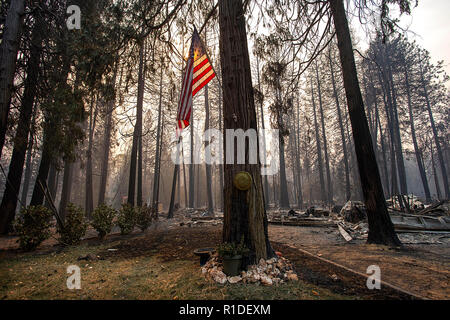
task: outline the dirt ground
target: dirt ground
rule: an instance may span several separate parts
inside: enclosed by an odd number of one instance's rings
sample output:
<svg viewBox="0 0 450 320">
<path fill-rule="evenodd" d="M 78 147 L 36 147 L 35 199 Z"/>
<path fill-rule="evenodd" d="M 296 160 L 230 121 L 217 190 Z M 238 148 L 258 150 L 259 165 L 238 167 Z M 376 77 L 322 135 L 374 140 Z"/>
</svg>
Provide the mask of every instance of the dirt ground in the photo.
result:
<svg viewBox="0 0 450 320">
<path fill-rule="evenodd" d="M 381 246 L 366 245 L 361 241 L 345 242 L 334 227 L 291 227 L 270 225 L 269 229 L 270 239 L 275 250 L 279 251 L 294 263 L 301 281 L 312 286 L 314 292 L 330 292 L 327 296 L 333 295 L 355 299 L 411 299 L 411 297 L 386 287 L 376 290 L 367 290 L 365 278 L 331 265 L 304 253 L 298 249 L 305 250 L 320 257 L 328 259 L 364 274 L 369 265 L 380 265 L 382 280 L 420 296 L 431 299 L 450 299 L 449 285 L 449 248 L 438 244 L 430 245 L 419 244 L 415 245 L 405 245 L 404 249 L 396 250 Z M 169 224 L 162 222 L 144 235 L 134 234 L 127 236 L 111 235 L 105 243 L 93 238 L 84 241 L 84 245 L 91 248 L 105 261 L 112 263 L 123 263 L 157 257 L 157 262 L 153 261 L 145 262 L 164 265 L 184 261 L 194 270 L 199 259 L 193 253 L 194 249 L 202 247 L 213 247 L 220 243 L 222 225 L 211 226 L 200 224 L 191 227 L 174 223 Z M 3 238 L 0 242 L 0 259 L 19 259 L 23 254 L 19 253 L 12 238 L 7 239 Z M 57 245 L 55 239 L 51 239 L 41 246 L 36 255 L 47 255 L 64 250 Z"/>
<path fill-rule="evenodd" d="M 376 265 L 380 267 L 382 280 L 399 287 L 418 296 L 430 299 L 450 299 L 450 246 L 443 244 L 405 244 L 404 248 L 398 249 L 374 245 L 367 245 L 361 240 L 352 240 L 349 244 L 342 238 L 335 227 L 307 227 L 269 226 L 269 238 L 273 241 L 305 250 L 313 254 L 332 261 L 361 273 L 365 274 L 369 265 Z M 406 243 L 407 236 L 400 234 L 400 238 Z"/>
</svg>

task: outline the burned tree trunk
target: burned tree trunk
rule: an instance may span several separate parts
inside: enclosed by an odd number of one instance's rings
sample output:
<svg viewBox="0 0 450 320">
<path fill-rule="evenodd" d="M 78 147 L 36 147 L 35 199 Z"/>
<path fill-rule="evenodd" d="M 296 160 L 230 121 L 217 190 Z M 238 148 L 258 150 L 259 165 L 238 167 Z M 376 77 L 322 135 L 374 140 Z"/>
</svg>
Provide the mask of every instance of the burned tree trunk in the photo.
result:
<svg viewBox="0 0 450 320">
<path fill-rule="evenodd" d="M 18 194 L 20 186 L 27 147 L 28 137 L 30 130 L 30 125 L 37 88 L 39 72 L 39 64 L 42 47 L 42 36 L 40 28 L 42 20 L 40 19 L 39 14 L 33 30 L 30 51 L 30 57 L 27 64 L 27 76 L 25 83 L 24 94 L 22 98 L 22 104 L 20 109 L 19 120 L 14 141 L 14 146 L 10 163 L 5 191 L 3 195 L 2 202 L 0 208 L 0 234 L 6 234 L 14 218 L 17 204 Z"/>
<path fill-rule="evenodd" d="M 333 191 L 331 177 L 329 161 L 328 150 L 327 140 L 325 127 L 323 107 L 322 98 L 321 86 L 319 77 L 318 68 L 316 62 L 316 73 L 318 93 L 319 103 L 319 107 L 321 124 L 323 140 L 325 164 L 326 173 L 327 177 L 327 203 L 332 205 L 333 201 Z"/>
<path fill-rule="evenodd" d="M 72 186 L 73 174 L 73 170 L 74 162 L 70 161 L 71 160 L 66 160 L 64 165 L 63 182 L 61 194 L 61 196 L 59 208 L 59 213 L 62 220 L 64 223 L 66 212 L 66 208 L 70 200 Z"/>
<path fill-rule="evenodd" d="M 211 165 L 207 163 L 205 163 L 206 183 L 207 192 L 208 206 L 208 212 L 210 215 L 214 215 L 214 207 L 211 182 Z M 209 123 L 210 112 L 209 111 L 208 88 L 208 85 L 206 85 L 205 88 L 205 108 L 206 112 L 205 119 L 205 131 L 210 129 L 209 128 L 210 124 Z M 207 146 L 207 142 L 205 142 L 205 150 Z"/>
<path fill-rule="evenodd" d="M 345 186 L 346 201 L 349 201 L 351 196 L 350 181 L 350 176 L 348 160 L 347 147 L 344 128 L 343 124 L 341 111 L 338 93 L 337 91 L 335 78 L 334 73 L 333 62 L 331 58 L 331 50 L 328 55 L 331 74 L 332 85 L 333 91 L 333 97 L 334 95 L 337 110 L 338 120 L 341 136 L 343 152 L 344 159 L 345 175 Z"/>
<path fill-rule="evenodd" d="M 257 130 L 256 113 L 251 78 L 251 74 L 244 14 L 242 0 L 219 0 L 220 50 L 222 73 L 224 117 L 224 129 L 241 129 L 245 131 L 249 129 Z M 249 151 L 246 147 L 246 164 L 225 164 L 224 173 L 225 177 L 224 196 L 225 203 L 224 210 L 223 242 L 239 242 L 243 236 L 246 245 L 252 250 L 248 263 L 274 255 L 268 238 L 267 225 L 267 219 L 265 214 L 260 164 L 248 164 Z M 233 180 L 236 174 L 242 171 L 247 171 L 251 176 L 252 182 L 249 191 L 242 191 L 233 186 Z M 237 151 L 234 147 L 233 152 L 236 160 Z M 225 144 L 229 143 L 226 138 L 224 133 Z M 228 153 L 225 149 L 225 159 Z"/>
<path fill-rule="evenodd" d="M 163 69 L 161 68 L 159 88 L 159 97 L 158 118 L 157 127 L 156 148 L 155 152 L 154 175 L 153 186 L 152 203 L 152 207 L 155 211 L 157 215 L 158 212 L 159 187 L 160 169 L 161 144 L 162 120 L 161 121 L 162 114 L 162 87 L 163 73 Z"/>
<path fill-rule="evenodd" d="M 314 89 L 312 81 L 311 82 L 311 92 L 313 109 L 314 117 L 314 122 L 316 141 L 317 153 L 317 157 L 319 173 L 320 186 L 321 202 L 325 202 L 327 198 L 326 195 L 325 186 L 325 182 L 323 170 L 322 153 L 320 139 L 318 126 L 317 119 L 316 107 L 314 95 Z"/>
<path fill-rule="evenodd" d="M 0 46 L 0 158 L 4 144 L 7 128 L 8 127 L 7 123 L 9 112 L 12 92 L 20 39 L 24 19 L 25 1 L 23 0 L 12 0 L 10 3 L 3 30 L 2 40 Z"/>
<path fill-rule="evenodd" d="M 132 147 L 131 151 L 129 183 L 128 188 L 128 198 L 127 202 L 133 206 L 135 205 L 136 191 L 136 175 L 138 159 L 138 152 L 139 136 L 142 131 L 142 117 L 145 79 L 144 78 L 144 44 L 145 40 L 141 39 L 141 43 L 139 45 L 139 60 L 138 83 L 138 92 L 136 114 L 136 121 L 133 133 Z"/>
<path fill-rule="evenodd" d="M 94 97 L 91 103 L 90 114 L 88 137 L 88 147 L 86 153 L 86 165 L 85 202 L 85 208 L 86 216 L 90 219 L 94 208 L 93 191 L 93 169 L 92 154 L 94 139 L 94 134 L 96 125 L 96 121 L 98 109 L 97 105 L 98 101 L 94 101 Z"/>
<path fill-rule="evenodd" d="M 412 107 L 411 95 L 410 91 L 409 78 L 407 67 L 405 67 L 405 81 L 407 96 L 408 108 L 410 120 L 411 134 L 413 142 L 415 153 L 417 163 L 422 182 L 424 190 L 426 201 L 428 204 L 431 200 L 431 196 L 425 169 L 422 164 L 421 156 L 420 151 L 417 140 L 415 128 Z"/>
<path fill-rule="evenodd" d="M 423 90 L 423 94 L 426 102 L 426 105 L 434 138 L 434 142 L 435 144 L 442 175 L 444 187 L 445 198 L 450 200 L 450 192 L 448 180 L 447 171 L 443 154 L 441 147 L 437 130 L 432 111 L 427 88 L 426 83 L 424 77 L 422 65 L 420 67 L 421 78 L 421 82 Z"/>
<path fill-rule="evenodd" d="M 364 111 L 364 106 L 357 75 L 355 62 L 349 28 L 344 6 L 343 0 L 331 0 L 329 1 L 335 26 L 343 73 L 344 83 L 348 104 L 349 114 L 353 132 L 353 136 L 361 182 L 367 212 L 369 227 L 368 243 L 372 243 L 399 246 L 401 243 L 396 234 L 392 222 L 388 213 L 378 168 L 373 148 L 367 120 Z"/>
</svg>

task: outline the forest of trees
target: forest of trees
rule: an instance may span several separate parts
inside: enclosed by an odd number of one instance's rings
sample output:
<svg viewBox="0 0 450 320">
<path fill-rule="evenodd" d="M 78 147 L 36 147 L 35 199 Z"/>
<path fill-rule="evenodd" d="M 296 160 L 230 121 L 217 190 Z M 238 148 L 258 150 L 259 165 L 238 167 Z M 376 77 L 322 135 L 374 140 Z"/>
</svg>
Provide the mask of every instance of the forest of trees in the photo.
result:
<svg viewBox="0 0 450 320">
<path fill-rule="evenodd" d="M 256 185 L 250 206 L 259 222 L 248 227 L 258 234 L 267 233 L 265 207 L 296 208 L 342 204 L 351 199 L 366 201 L 372 232 L 389 233 L 375 228 L 370 211 L 382 218 L 386 199 L 399 194 L 415 194 L 427 202 L 450 198 L 448 176 L 450 156 L 448 123 L 450 95 L 443 62 L 433 63 L 429 53 L 406 34 L 393 33 L 396 21 L 389 16 L 389 5 L 398 4 L 402 12 L 410 13 L 410 1 L 353 1 L 345 8 L 342 0 L 318 1 L 211 1 L 180 0 L 174 1 L 104 0 L 95 1 L 69 0 L 23 1 L 3 1 L 0 9 L 1 41 L 0 66 L 1 157 L 0 190 L 0 233 L 7 233 L 20 208 L 40 204 L 56 207 L 63 220 L 68 202 L 84 207 L 87 218 L 99 204 L 106 203 L 118 208 L 125 201 L 136 207 L 146 204 L 160 211 L 175 207 L 204 208 L 211 213 L 224 210 L 229 220 L 237 219 L 240 208 L 234 206 L 237 195 L 231 186 L 234 173 L 244 170 L 251 172 Z M 195 97 L 190 130 L 201 132 L 207 128 L 275 128 L 280 130 L 279 150 L 266 150 L 268 155 L 279 154 L 280 174 L 261 177 L 258 166 L 182 164 L 175 171 L 171 156 L 175 144 L 175 122 L 183 71 L 194 25 L 198 28 L 221 82 L 214 80 Z M 347 20 L 346 11 L 366 17 L 367 45 L 359 48 L 356 34 Z M 81 10 L 81 29 L 67 29 L 67 7 L 77 5 Z M 203 141 L 184 141 L 183 155 L 200 156 L 205 148 Z M 251 245 L 258 257 L 271 255 L 270 243 L 260 237 Z M 239 241 L 243 231 L 224 226 L 224 240 Z M 380 242 L 396 243 L 395 236 L 387 234 Z"/>
</svg>

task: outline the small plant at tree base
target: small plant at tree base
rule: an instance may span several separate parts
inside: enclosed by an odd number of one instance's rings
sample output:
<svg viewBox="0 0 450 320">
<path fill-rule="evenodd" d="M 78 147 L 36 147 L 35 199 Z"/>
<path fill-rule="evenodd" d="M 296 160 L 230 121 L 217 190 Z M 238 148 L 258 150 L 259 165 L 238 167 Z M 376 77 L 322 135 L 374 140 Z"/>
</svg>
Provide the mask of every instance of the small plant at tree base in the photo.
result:
<svg viewBox="0 0 450 320">
<path fill-rule="evenodd" d="M 100 239 L 104 239 L 107 234 L 111 232 L 113 225 L 113 221 L 116 215 L 117 215 L 117 211 L 113 208 L 104 204 L 99 205 L 94 211 L 92 215 L 92 220 L 91 224 L 94 229 L 98 232 Z"/>
<path fill-rule="evenodd" d="M 26 251 L 30 251 L 34 250 L 46 239 L 50 238 L 51 234 L 50 228 L 52 227 L 52 219 L 53 213 L 47 208 L 43 206 L 29 206 L 29 207 L 21 211 L 21 216 L 14 222 L 14 227 L 20 239 L 18 240 L 20 248 Z"/>
<path fill-rule="evenodd" d="M 236 244 L 237 243 L 223 243 L 218 246 L 217 251 L 220 257 L 232 257 L 238 255 L 246 255 L 250 251 L 246 246 L 244 243 L 244 240 L 242 236 L 240 243 Z"/>
<path fill-rule="evenodd" d="M 137 215 L 137 226 L 142 230 L 140 231 L 145 232 L 151 224 L 154 210 L 145 204 L 143 207 L 138 208 Z"/>
<path fill-rule="evenodd" d="M 134 207 L 127 203 L 128 204 L 123 204 L 122 207 L 119 212 L 118 221 L 117 220 L 118 225 L 121 230 L 121 234 L 123 235 L 130 234 L 133 230 L 136 225 L 137 216 L 136 211 Z"/>
<path fill-rule="evenodd" d="M 60 242 L 65 245 L 71 245 L 79 243 L 86 232 L 88 225 L 85 218 L 85 213 L 82 208 L 75 205 L 71 203 L 69 203 L 66 209 L 66 215 L 65 220 L 64 229 L 58 229 L 60 236 Z"/>
</svg>

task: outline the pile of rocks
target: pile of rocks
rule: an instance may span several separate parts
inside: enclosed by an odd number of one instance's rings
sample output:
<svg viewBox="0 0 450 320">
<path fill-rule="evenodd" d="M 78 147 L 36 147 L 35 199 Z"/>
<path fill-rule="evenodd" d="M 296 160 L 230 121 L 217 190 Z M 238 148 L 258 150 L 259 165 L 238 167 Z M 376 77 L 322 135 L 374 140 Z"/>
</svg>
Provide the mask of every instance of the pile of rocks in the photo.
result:
<svg viewBox="0 0 450 320">
<path fill-rule="evenodd" d="M 202 272 L 207 278 L 212 280 L 221 284 L 230 283 L 232 284 L 241 282 L 244 283 L 260 283 L 263 285 L 270 286 L 274 284 L 279 284 L 288 281 L 297 281 L 298 277 L 294 270 L 293 266 L 285 257 L 277 257 L 266 260 L 261 259 L 257 265 L 249 265 L 247 271 L 242 271 L 240 275 L 229 277 L 223 272 L 223 268 L 218 256 L 215 253 L 202 268 Z"/>
</svg>

